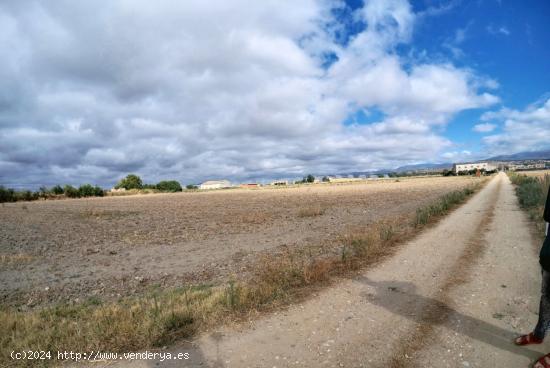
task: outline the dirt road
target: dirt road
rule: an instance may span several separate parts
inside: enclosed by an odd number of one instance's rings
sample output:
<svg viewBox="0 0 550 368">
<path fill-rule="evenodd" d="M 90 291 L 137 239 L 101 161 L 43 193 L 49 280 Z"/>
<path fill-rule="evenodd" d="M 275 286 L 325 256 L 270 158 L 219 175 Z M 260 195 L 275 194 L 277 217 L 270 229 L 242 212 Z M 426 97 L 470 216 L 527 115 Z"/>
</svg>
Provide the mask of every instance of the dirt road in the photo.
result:
<svg viewBox="0 0 550 368">
<path fill-rule="evenodd" d="M 512 186 L 504 174 L 499 174 L 483 190 L 437 225 L 406 245 L 392 258 L 352 280 L 345 280 L 302 303 L 244 325 L 227 327 L 202 335 L 194 343 L 171 348 L 163 352 L 188 352 L 191 358 L 186 361 L 145 361 L 119 362 L 114 366 L 151 367 L 162 366 L 223 367 L 524 367 L 550 348 L 548 344 L 532 348 L 516 348 L 511 342 L 516 333 L 528 331 L 536 323 L 540 281 L 536 250 L 524 214 L 519 210 Z"/>
</svg>

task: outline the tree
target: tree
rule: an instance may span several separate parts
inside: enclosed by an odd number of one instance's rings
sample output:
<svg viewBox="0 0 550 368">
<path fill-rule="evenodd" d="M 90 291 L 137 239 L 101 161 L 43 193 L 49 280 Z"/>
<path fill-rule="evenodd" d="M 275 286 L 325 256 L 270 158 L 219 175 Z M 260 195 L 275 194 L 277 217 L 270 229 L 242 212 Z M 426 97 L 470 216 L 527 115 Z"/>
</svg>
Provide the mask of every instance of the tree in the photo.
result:
<svg viewBox="0 0 550 368">
<path fill-rule="evenodd" d="M 182 188 L 179 182 L 174 180 L 170 180 L 172 181 L 161 181 L 156 185 L 156 189 L 167 192 L 177 192 L 182 191 Z"/>
<path fill-rule="evenodd" d="M 93 196 L 95 195 L 95 191 L 93 186 L 89 184 L 83 184 L 78 188 L 78 192 L 80 197 L 88 197 Z"/>
<path fill-rule="evenodd" d="M 105 192 L 102 188 L 96 185 L 94 188 L 94 195 L 97 196 L 102 197 L 104 196 Z"/>
<path fill-rule="evenodd" d="M 193 184 L 188 184 L 187 186 L 186 184 L 186 189 L 191 190 L 199 189 L 198 188 L 198 186 Z"/>
<path fill-rule="evenodd" d="M 55 186 L 51 188 L 51 192 L 56 195 L 60 195 L 64 193 L 63 188 L 59 185 L 55 185 Z"/>
<path fill-rule="evenodd" d="M 40 197 L 45 198 L 47 198 L 50 193 L 50 190 L 45 186 L 41 186 L 39 189 L 39 193 Z"/>
<path fill-rule="evenodd" d="M 80 196 L 79 194 L 79 190 L 76 188 L 70 185 L 65 185 L 64 188 L 64 193 L 67 197 L 72 198 L 76 198 Z"/>
<path fill-rule="evenodd" d="M 322 179 L 322 182 L 330 182 L 330 178 L 328 176 L 324 176 Z"/>
<path fill-rule="evenodd" d="M 315 181 L 315 177 L 313 175 L 309 174 L 305 177 L 304 178 L 303 182 L 306 183 L 306 182 L 309 183 L 313 183 Z"/>
<path fill-rule="evenodd" d="M 142 181 L 140 177 L 134 174 L 129 174 L 124 178 L 119 181 L 115 187 L 117 189 L 121 188 L 125 188 L 126 190 L 135 189 L 142 189 L 143 185 Z"/>
</svg>

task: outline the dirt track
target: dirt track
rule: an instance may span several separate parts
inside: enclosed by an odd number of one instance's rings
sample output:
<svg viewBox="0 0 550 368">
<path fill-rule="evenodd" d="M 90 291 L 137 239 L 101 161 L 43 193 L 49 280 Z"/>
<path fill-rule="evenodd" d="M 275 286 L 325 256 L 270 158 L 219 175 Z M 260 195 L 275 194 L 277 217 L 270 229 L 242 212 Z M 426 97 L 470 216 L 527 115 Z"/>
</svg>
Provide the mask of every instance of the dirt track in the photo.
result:
<svg viewBox="0 0 550 368">
<path fill-rule="evenodd" d="M 540 282 L 536 250 L 525 216 L 518 208 L 513 188 L 505 175 L 500 174 L 466 204 L 451 214 L 439 224 L 404 246 L 395 256 L 377 267 L 352 280 L 345 280 L 303 303 L 245 325 L 228 327 L 200 336 L 195 342 L 167 350 L 173 352 L 190 352 L 191 360 L 164 362 L 147 361 L 119 362 L 115 366 L 149 367 L 164 366 L 232 367 L 525 367 L 550 347 L 546 344 L 532 348 L 517 348 L 511 342 L 516 333 L 529 331 L 536 321 Z"/>
</svg>

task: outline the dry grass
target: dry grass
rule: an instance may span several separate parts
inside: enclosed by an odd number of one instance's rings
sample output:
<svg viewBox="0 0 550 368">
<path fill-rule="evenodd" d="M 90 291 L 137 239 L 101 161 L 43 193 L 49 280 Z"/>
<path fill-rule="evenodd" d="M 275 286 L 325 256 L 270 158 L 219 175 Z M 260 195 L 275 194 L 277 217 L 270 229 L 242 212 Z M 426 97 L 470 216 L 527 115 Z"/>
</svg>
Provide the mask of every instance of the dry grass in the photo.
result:
<svg viewBox="0 0 550 368">
<path fill-rule="evenodd" d="M 305 217 L 311 217 L 320 216 L 324 214 L 325 212 L 325 208 L 324 208 L 319 205 L 314 205 L 312 206 L 299 209 L 297 216 L 302 218 Z"/>
<path fill-rule="evenodd" d="M 109 220 L 124 217 L 129 217 L 137 214 L 139 212 L 133 211 L 107 210 L 96 208 L 87 208 L 80 213 L 80 216 L 85 219 L 88 218 L 102 219 Z"/>
<path fill-rule="evenodd" d="M 548 170 L 541 170 L 525 171 L 515 172 L 512 174 L 529 176 L 539 177 L 543 177 L 546 175 L 550 175 L 550 169 L 546 169 Z"/>
<path fill-rule="evenodd" d="M 391 221 L 381 221 L 364 228 L 355 229 L 342 236 L 331 252 L 319 252 L 314 246 L 297 249 L 287 248 L 277 254 L 266 255 L 255 264 L 255 270 L 250 280 L 231 280 L 228 284 L 214 286 L 206 285 L 151 292 L 147 295 L 103 304 L 99 299 L 90 299 L 85 303 L 61 305 L 23 313 L 11 307 L 0 310 L 0 353 L 4 358 L 12 350 L 38 349 L 43 350 L 101 351 L 120 352 L 162 346 L 192 335 L 197 331 L 241 316 L 252 311 L 260 311 L 291 300 L 297 295 L 307 293 L 307 286 L 322 285 L 335 275 L 343 275 L 378 261 L 395 250 L 395 245 L 411 238 L 424 225 L 434 222 L 438 217 L 434 215 L 421 222 L 405 216 Z M 473 193 L 479 186 L 454 197 L 456 201 L 449 202 L 448 194 L 431 205 L 448 211 Z M 28 365 L 30 361 L 16 361 L 18 365 Z"/>
<path fill-rule="evenodd" d="M 20 254 L 0 254 L 0 264 L 21 264 L 30 262 L 34 260 L 36 258 L 31 255 L 22 253 L 18 253 Z"/>
</svg>

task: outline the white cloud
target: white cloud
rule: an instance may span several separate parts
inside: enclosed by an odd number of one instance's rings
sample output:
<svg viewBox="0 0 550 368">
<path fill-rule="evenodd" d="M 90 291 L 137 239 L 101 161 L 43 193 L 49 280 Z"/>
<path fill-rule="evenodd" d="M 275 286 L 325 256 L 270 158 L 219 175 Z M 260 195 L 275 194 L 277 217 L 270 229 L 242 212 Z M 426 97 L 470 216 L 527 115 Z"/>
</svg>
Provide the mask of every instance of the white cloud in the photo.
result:
<svg viewBox="0 0 550 368">
<path fill-rule="evenodd" d="M 489 24 L 486 28 L 487 32 L 493 35 L 501 34 L 502 35 L 509 36 L 511 33 L 507 27 L 505 26 L 494 26 L 493 24 Z"/>
<path fill-rule="evenodd" d="M 434 159 L 453 144 L 441 135 L 441 129 L 456 113 L 464 109 L 486 107 L 498 101 L 497 97 L 484 91 L 491 83 L 470 70 L 447 63 L 406 61 L 395 48 L 410 41 L 419 17 L 407 1 L 370 1 L 355 13 L 368 25 L 345 45 L 336 41 L 334 19 L 328 2 L 309 0 L 283 5 L 278 1 L 182 2 L 163 0 L 126 2 L 8 2 L 0 5 L 0 79 L 0 183 L 52 184 L 60 181 L 110 184 L 129 171 L 137 171 L 147 182 L 171 177 L 186 182 L 213 176 L 240 179 L 309 172 L 324 173 L 372 169 Z M 366 126 L 344 126 L 345 117 L 360 109 L 379 109 L 381 120 Z M 328 69 L 322 68 L 325 53 L 334 53 L 338 59 Z"/>
<path fill-rule="evenodd" d="M 444 159 L 450 162 L 460 162 L 467 161 L 471 159 L 472 159 L 472 152 L 468 150 L 464 150 L 460 151 L 450 151 L 446 152 L 441 155 Z"/>
<path fill-rule="evenodd" d="M 481 123 L 475 125 L 472 130 L 476 132 L 485 133 L 487 133 L 493 131 L 497 126 L 496 124 L 486 123 Z"/>
<path fill-rule="evenodd" d="M 486 136 L 483 140 L 487 147 L 487 151 L 492 154 L 501 154 L 549 149 L 550 145 L 550 98 L 545 98 L 529 106 L 523 111 L 506 108 L 497 111 L 484 113 L 481 119 L 484 121 L 496 121 L 503 122 L 502 133 Z"/>
</svg>

